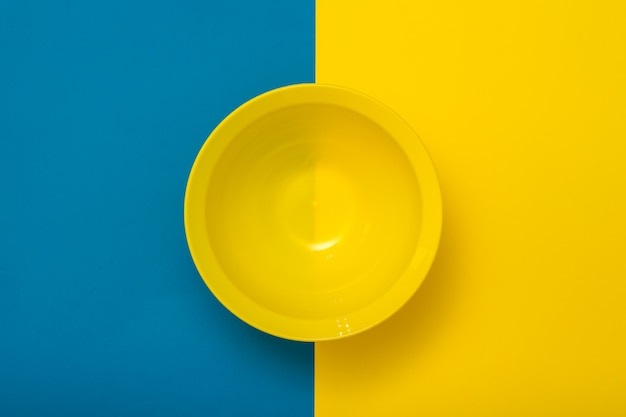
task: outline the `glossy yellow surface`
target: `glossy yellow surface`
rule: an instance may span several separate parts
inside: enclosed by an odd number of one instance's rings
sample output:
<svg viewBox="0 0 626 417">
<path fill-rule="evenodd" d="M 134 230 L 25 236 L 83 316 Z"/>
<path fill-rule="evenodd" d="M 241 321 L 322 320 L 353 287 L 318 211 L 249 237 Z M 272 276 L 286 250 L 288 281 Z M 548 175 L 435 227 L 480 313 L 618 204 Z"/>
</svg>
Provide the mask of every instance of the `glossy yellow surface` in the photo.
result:
<svg viewBox="0 0 626 417">
<path fill-rule="evenodd" d="M 201 275 L 216 297 L 238 317 L 261 330 L 285 338 L 308 341 L 341 338 L 361 332 L 387 318 L 405 303 L 416 290 L 429 269 L 438 245 L 441 225 L 441 196 L 432 163 L 415 133 L 392 111 L 366 96 L 342 88 L 307 84 L 278 89 L 255 98 L 235 111 L 216 128 L 199 153 L 189 178 L 185 202 L 185 227 L 192 256 Z"/>
<path fill-rule="evenodd" d="M 316 417 L 368 416 L 486 417 L 625 416 L 626 406 L 626 1 L 401 1 L 317 0 L 317 81 L 351 87 L 376 97 L 399 113 L 415 129 L 435 160 L 442 188 L 444 219 L 440 249 L 428 278 L 404 308 L 380 326 L 350 339 L 316 344 Z"/>
</svg>

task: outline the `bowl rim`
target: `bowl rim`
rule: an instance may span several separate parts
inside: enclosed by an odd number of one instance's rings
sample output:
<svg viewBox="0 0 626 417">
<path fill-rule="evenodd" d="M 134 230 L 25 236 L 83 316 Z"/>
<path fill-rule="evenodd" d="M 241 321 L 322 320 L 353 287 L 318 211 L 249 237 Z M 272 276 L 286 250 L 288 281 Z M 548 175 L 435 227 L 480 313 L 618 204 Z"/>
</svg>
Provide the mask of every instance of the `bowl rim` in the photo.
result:
<svg viewBox="0 0 626 417">
<path fill-rule="evenodd" d="M 440 241 L 442 221 L 442 206 L 440 185 L 432 160 L 421 140 L 408 123 L 389 107 L 365 94 L 341 86 L 315 83 L 289 85 L 271 90 L 255 97 L 238 107 L 222 120 L 206 139 L 195 159 L 188 178 L 184 200 L 184 227 L 189 250 L 194 263 L 201 277 L 214 296 L 232 313 L 243 321 L 257 329 L 281 338 L 306 342 L 315 342 L 338 339 L 356 335 L 377 325 L 389 318 L 411 298 L 426 277 L 434 260 Z M 404 151 L 413 169 L 420 189 L 422 206 L 420 235 L 413 254 L 404 272 L 390 289 L 373 302 L 347 316 L 318 319 L 286 316 L 275 312 L 253 301 L 229 280 L 211 247 L 204 211 L 211 175 L 222 153 L 237 134 L 264 115 L 284 108 L 303 104 L 324 104 L 343 107 L 363 115 L 384 129 Z M 350 323 L 349 331 L 345 331 L 338 323 Z"/>
</svg>

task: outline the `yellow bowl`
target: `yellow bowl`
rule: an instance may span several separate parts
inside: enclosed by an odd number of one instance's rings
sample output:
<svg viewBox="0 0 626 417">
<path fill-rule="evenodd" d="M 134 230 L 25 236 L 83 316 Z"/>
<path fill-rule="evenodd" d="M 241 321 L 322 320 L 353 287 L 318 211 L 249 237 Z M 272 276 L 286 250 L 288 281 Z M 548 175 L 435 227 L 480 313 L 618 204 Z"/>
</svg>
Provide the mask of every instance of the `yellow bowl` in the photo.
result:
<svg viewBox="0 0 626 417">
<path fill-rule="evenodd" d="M 344 88 L 314 84 L 300 84 L 277 89 L 254 98 L 231 113 L 211 134 L 197 156 L 188 180 L 184 210 L 186 234 L 191 254 L 200 274 L 209 288 L 225 307 L 248 324 L 273 335 L 293 340 L 318 341 L 341 338 L 361 332 L 379 323 L 394 313 L 412 296 L 427 274 L 437 249 L 441 226 L 441 195 L 435 171 L 427 152 L 412 129 L 391 110 L 371 98 Z"/>
</svg>

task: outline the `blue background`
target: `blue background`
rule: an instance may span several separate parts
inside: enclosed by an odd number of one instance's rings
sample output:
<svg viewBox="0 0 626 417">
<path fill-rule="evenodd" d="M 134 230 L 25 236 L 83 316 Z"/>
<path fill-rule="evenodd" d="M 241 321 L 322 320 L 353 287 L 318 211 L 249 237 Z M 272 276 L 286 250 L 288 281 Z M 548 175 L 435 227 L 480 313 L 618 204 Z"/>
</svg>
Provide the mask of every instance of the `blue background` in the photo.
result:
<svg viewBox="0 0 626 417">
<path fill-rule="evenodd" d="M 196 272 L 187 249 L 183 226 L 183 199 L 187 176 L 196 154 L 211 130 L 234 108 L 255 95 L 286 84 L 314 81 L 314 0 L 232 1 L 44 1 L 2 0 L 0 4 L 0 416 L 309 416 L 313 414 L 313 345 L 281 340 L 264 334 L 237 320 L 216 301 Z"/>
</svg>

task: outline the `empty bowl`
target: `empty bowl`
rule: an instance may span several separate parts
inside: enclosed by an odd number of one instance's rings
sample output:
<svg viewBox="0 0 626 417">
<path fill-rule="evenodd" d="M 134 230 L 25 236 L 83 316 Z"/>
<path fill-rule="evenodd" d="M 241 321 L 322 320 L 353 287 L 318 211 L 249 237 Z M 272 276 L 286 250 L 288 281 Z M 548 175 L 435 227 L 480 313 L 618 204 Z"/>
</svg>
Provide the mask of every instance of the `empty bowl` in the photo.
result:
<svg viewBox="0 0 626 417">
<path fill-rule="evenodd" d="M 411 297 L 426 276 L 437 250 L 441 226 L 441 195 L 434 167 L 424 147 L 412 129 L 393 111 L 365 95 L 339 87 L 315 84 L 302 84 L 280 88 L 263 94 L 242 105 L 222 121 L 208 138 L 196 158 L 188 180 L 184 206 L 185 228 L 191 255 L 202 278 L 219 301 L 240 319 L 267 333 L 292 340 L 317 341 L 336 339 L 356 334 L 372 327 L 392 315 Z"/>
</svg>

